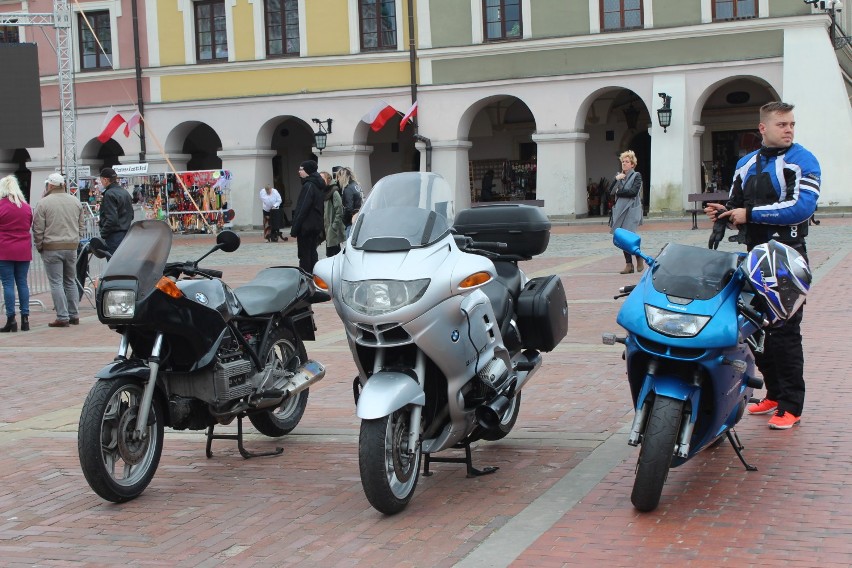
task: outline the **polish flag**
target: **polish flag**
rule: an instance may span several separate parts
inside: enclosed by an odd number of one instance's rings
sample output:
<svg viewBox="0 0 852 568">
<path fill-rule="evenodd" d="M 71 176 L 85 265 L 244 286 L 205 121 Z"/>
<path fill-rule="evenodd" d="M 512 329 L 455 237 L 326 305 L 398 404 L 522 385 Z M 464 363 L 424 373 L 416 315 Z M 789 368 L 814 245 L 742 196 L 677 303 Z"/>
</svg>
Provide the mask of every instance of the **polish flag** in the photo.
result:
<svg viewBox="0 0 852 568">
<path fill-rule="evenodd" d="M 140 122 L 142 117 L 137 109 L 133 114 L 127 121 L 124 128 L 124 136 L 129 137 L 131 132 Z"/>
<path fill-rule="evenodd" d="M 409 121 L 413 122 L 413 118 L 417 115 L 418 102 L 416 100 L 414 103 L 403 116 L 400 122 L 400 126 L 399 128 L 400 132 L 403 132 Z"/>
<path fill-rule="evenodd" d="M 126 121 L 119 113 L 115 111 L 111 106 L 104 120 L 101 131 L 97 138 L 101 143 L 105 143 L 112 138 L 115 133 Z"/>
<path fill-rule="evenodd" d="M 382 129 L 385 124 L 398 112 L 393 106 L 383 101 L 381 101 L 369 112 L 362 117 L 362 121 L 370 125 L 372 130 L 376 132 Z"/>
</svg>

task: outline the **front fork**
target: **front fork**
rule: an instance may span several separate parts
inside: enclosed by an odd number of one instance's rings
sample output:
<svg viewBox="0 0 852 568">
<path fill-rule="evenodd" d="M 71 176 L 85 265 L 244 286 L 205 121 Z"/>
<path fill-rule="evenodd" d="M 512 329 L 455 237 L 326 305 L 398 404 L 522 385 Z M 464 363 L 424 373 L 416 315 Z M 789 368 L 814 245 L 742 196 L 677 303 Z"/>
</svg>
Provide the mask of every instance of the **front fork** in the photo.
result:
<svg viewBox="0 0 852 568">
<path fill-rule="evenodd" d="M 138 412 L 136 424 L 135 428 L 131 435 L 132 440 L 143 441 L 147 436 L 147 424 L 156 385 L 156 381 L 160 364 L 160 354 L 162 347 L 163 335 L 159 332 L 155 338 L 153 347 L 148 362 L 149 369 L 150 369 L 148 381 L 146 382 L 141 403 Z M 123 334 L 116 359 L 126 359 L 129 351 L 129 340 L 127 334 Z"/>
<path fill-rule="evenodd" d="M 641 408 L 637 408 L 628 439 L 628 445 L 637 446 L 641 441 L 645 430 L 648 412 L 650 405 L 648 400 L 654 376 L 657 370 L 657 361 L 652 360 L 649 364 L 644 384 L 638 398 L 641 402 Z M 688 396 L 684 402 L 689 403 L 684 406 L 684 420 L 682 420 L 675 455 L 681 458 L 688 457 L 691 439 L 696 423 L 693 417 L 693 407 L 697 404 Z M 697 369 L 693 377 L 692 386 L 700 392 L 701 380 L 701 373 Z"/>
<path fill-rule="evenodd" d="M 409 415 L 409 427 L 408 442 L 406 452 L 410 455 L 414 455 L 418 450 L 420 435 L 420 428 L 422 413 L 422 406 L 412 403 Z M 422 350 L 418 349 L 415 362 L 414 372 L 418 382 L 421 386 L 425 376 L 426 357 Z M 376 353 L 373 366 L 373 373 L 381 371 L 384 365 L 384 349 L 379 349 Z"/>
</svg>

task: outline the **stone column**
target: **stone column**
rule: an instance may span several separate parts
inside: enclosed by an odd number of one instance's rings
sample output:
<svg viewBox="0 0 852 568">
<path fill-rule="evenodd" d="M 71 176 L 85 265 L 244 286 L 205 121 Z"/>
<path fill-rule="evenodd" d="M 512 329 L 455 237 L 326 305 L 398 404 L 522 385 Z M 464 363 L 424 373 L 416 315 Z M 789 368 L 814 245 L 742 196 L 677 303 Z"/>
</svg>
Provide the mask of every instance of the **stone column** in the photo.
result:
<svg viewBox="0 0 852 568">
<path fill-rule="evenodd" d="M 532 139 L 537 145 L 537 163 L 536 198 L 544 201 L 544 210 L 549 217 L 559 219 L 573 218 L 588 213 L 586 186 L 586 144 L 590 136 L 584 132 L 555 132 L 549 133 L 533 134 Z"/>
<path fill-rule="evenodd" d="M 662 99 L 658 98 L 659 106 L 649 109 L 652 116 L 651 141 L 651 178 L 649 214 L 661 216 L 673 215 L 682 216 L 688 192 L 687 180 L 691 178 L 693 165 L 689 163 L 692 154 L 691 148 L 694 141 L 690 113 L 687 107 L 686 84 L 685 74 L 655 75 L 653 93 L 665 93 L 671 97 L 672 121 L 666 132 L 658 124 L 656 109 L 662 106 Z"/>
<path fill-rule="evenodd" d="M 355 145 L 334 145 L 332 146 L 327 146 L 320 157 L 320 170 L 326 170 L 330 172 L 334 166 L 342 166 L 350 168 L 354 174 L 359 184 L 366 195 L 373 184 L 370 174 L 370 168 L 369 157 L 373 150 L 373 146 Z"/>
<path fill-rule="evenodd" d="M 271 160 L 278 152 L 269 149 L 249 148 L 225 149 L 217 153 L 222 160 L 222 169 L 230 171 L 232 178 L 229 205 L 235 212 L 235 217 L 232 222 L 234 227 L 244 229 L 262 227 L 262 208 L 259 198 L 259 190 L 263 185 L 272 181 L 272 165 Z"/>
<path fill-rule="evenodd" d="M 701 125 L 691 125 L 691 132 L 692 136 L 688 154 L 688 158 L 685 164 L 685 187 L 682 204 L 684 209 L 692 209 L 696 204 L 688 202 L 688 194 L 695 193 L 699 193 L 702 191 L 701 168 L 701 141 L 706 128 Z M 719 192 L 724 188 L 718 188 Z"/>
<path fill-rule="evenodd" d="M 471 192 L 468 153 L 473 144 L 465 140 L 448 140 L 446 141 L 432 141 L 432 171 L 442 176 L 455 190 L 455 206 L 456 212 L 471 207 Z"/>
</svg>

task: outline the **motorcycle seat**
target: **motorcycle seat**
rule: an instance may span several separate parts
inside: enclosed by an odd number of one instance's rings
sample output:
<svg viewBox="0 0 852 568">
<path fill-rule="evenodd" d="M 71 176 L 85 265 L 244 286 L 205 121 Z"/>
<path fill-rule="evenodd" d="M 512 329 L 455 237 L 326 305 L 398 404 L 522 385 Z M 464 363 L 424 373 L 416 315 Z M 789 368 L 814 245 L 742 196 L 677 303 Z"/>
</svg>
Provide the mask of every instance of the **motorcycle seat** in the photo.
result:
<svg viewBox="0 0 852 568">
<path fill-rule="evenodd" d="M 291 267 L 271 267 L 263 270 L 256 275 L 254 279 L 244 285 L 234 289 L 234 293 L 239 301 L 244 312 L 249 316 L 256 316 L 280 311 L 297 298 L 302 284 L 302 275 L 298 268 Z"/>
</svg>

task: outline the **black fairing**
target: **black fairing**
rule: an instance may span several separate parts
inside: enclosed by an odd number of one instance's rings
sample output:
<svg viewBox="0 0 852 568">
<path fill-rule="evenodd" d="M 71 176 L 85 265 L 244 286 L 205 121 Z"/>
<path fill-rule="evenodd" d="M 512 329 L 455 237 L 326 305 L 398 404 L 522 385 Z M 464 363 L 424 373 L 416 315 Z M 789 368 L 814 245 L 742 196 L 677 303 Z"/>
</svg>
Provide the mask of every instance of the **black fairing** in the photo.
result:
<svg viewBox="0 0 852 568">
<path fill-rule="evenodd" d="M 240 313 L 240 304 L 232 290 L 220 280 L 196 279 L 191 279 L 177 281 L 178 288 L 184 293 L 186 297 L 204 307 L 217 311 L 226 322 Z"/>
</svg>

